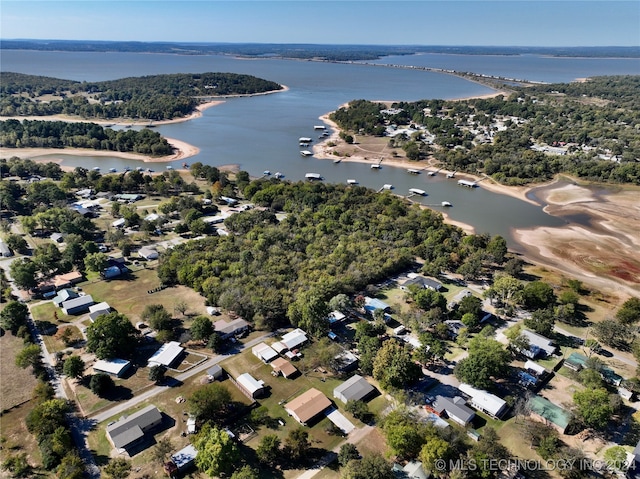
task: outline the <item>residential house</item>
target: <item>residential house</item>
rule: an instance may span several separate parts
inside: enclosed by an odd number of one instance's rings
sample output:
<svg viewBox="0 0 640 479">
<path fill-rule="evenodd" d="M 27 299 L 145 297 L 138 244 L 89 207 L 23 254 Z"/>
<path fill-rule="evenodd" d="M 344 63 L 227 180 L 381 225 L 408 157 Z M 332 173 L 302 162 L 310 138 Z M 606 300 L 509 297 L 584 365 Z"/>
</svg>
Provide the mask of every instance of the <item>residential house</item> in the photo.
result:
<svg viewBox="0 0 640 479">
<path fill-rule="evenodd" d="M 158 409 L 153 405 L 149 405 L 141 410 L 117 421 L 107 426 L 106 431 L 107 437 L 115 448 L 120 449 L 129 449 L 145 440 L 145 435 L 151 431 L 162 423 L 162 415 Z"/>
<path fill-rule="evenodd" d="M 373 316 L 374 311 L 379 309 L 385 312 L 390 312 L 391 308 L 388 304 L 376 298 L 365 297 L 365 303 L 364 308 L 366 312 Z"/>
<path fill-rule="evenodd" d="M 333 390 L 333 397 L 340 400 L 345 404 L 349 401 L 363 400 L 375 392 L 375 388 L 361 376 L 356 374 Z"/>
<path fill-rule="evenodd" d="M 68 273 L 54 276 L 52 279 L 53 284 L 56 289 L 63 288 L 67 287 L 82 281 L 83 277 L 82 273 L 77 271 L 73 271 Z"/>
<path fill-rule="evenodd" d="M 71 299 L 78 298 L 79 294 L 73 290 L 69 289 L 64 289 L 59 291 L 57 295 L 52 300 L 55 305 L 59 307 L 62 303 Z"/>
<path fill-rule="evenodd" d="M 342 373 L 348 372 L 354 370 L 358 366 L 359 360 L 357 356 L 348 350 L 344 350 L 334 357 L 336 370 Z"/>
<path fill-rule="evenodd" d="M 320 391 L 318 389 L 312 388 L 284 405 L 286 412 L 301 424 L 306 425 L 324 411 L 331 406 L 331 401 Z"/>
<path fill-rule="evenodd" d="M 101 315 L 109 314 L 111 311 L 109 304 L 104 302 L 89 306 L 89 318 L 92 323 Z"/>
<path fill-rule="evenodd" d="M 285 346 L 290 351 L 299 347 L 306 343 L 308 339 L 305 332 L 302 329 L 298 328 L 290 332 L 283 335 L 279 342 Z"/>
<path fill-rule="evenodd" d="M 508 408 L 506 402 L 500 398 L 486 391 L 477 389 L 467 384 L 463 383 L 457 388 L 469 397 L 471 406 L 480 411 L 485 413 L 494 418 L 499 418 Z"/>
<path fill-rule="evenodd" d="M 415 275 L 404 282 L 402 286 L 403 289 L 407 289 L 411 286 L 417 286 L 424 289 L 430 289 L 436 291 L 440 291 L 442 288 L 442 284 L 434 279 L 425 277 L 421 275 Z"/>
<path fill-rule="evenodd" d="M 521 335 L 528 339 L 529 343 L 529 351 L 521 351 L 523 354 L 531 359 L 534 359 L 539 356 L 545 357 L 546 356 L 551 356 L 555 353 L 557 349 L 552 340 L 536 333 L 522 328 Z"/>
<path fill-rule="evenodd" d="M 88 310 L 90 306 L 94 304 L 93 299 L 91 295 L 85 295 L 62 302 L 60 306 L 65 315 L 75 315 L 80 314 Z"/>
<path fill-rule="evenodd" d="M 236 384 L 247 393 L 250 397 L 255 398 L 262 396 L 265 392 L 264 381 L 254 379 L 249 373 L 244 373 L 236 378 Z"/>
<path fill-rule="evenodd" d="M 252 348 L 252 353 L 262 361 L 265 363 L 268 363 L 278 357 L 278 353 L 274 349 L 268 345 L 266 343 L 262 342 Z"/>
<path fill-rule="evenodd" d="M 447 417 L 457 423 L 464 427 L 471 422 L 475 415 L 473 410 L 466 406 L 466 401 L 462 398 L 458 396 L 452 398 L 438 395 L 435 402 L 430 406 L 440 415 L 446 413 Z"/>
<path fill-rule="evenodd" d="M 158 251 L 154 248 L 146 246 L 144 246 L 138 250 L 138 255 L 142 258 L 146 260 L 153 260 L 158 259 L 159 255 Z"/>
<path fill-rule="evenodd" d="M 557 429 L 560 433 L 564 433 L 571 420 L 571 414 L 567 411 L 543 397 L 538 395 L 534 395 L 527 401 L 527 406 L 530 411 L 532 418 L 544 423 Z"/>
<path fill-rule="evenodd" d="M 149 367 L 158 366 L 164 366 L 168 368 L 171 368 L 173 364 L 177 361 L 184 352 L 184 348 L 180 346 L 179 342 L 173 341 L 164 344 L 149 358 L 147 366 Z"/>
<path fill-rule="evenodd" d="M 225 320 L 216 321 L 214 324 L 215 331 L 220 335 L 222 339 L 228 339 L 234 336 L 242 334 L 250 328 L 250 324 L 242 318 L 238 318 L 227 323 Z"/>
<path fill-rule="evenodd" d="M 403 466 L 394 462 L 392 470 L 395 476 L 399 479 L 428 479 L 431 475 L 425 471 L 421 461 L 411 461 Z"/>
<path fill-rule="evenodd" d="M 569 357 L 564 360 L 564 366 L 570 369 L 575 371 L 579 371 L 585 367 L 587 361 L 587 357 L 579 353 L 573 352 Z"/>
<path fill-rule="evenodd" d="M 289 379 L 298 374 L 299 371 L 295 367 L 292 363 L 287 360 L 283 358 L 277 358 L 270 363 L 274 373 L 276 374 L 280 374 L 285 378 Z"/>
<path fill-rule="evenodd" d="M 130 361 L 123 359 L 115 358 L 110 360 L 98 360 L 93 364 L 93 368 L 94 372 L 105 373 L 119 378 L 129 369 L 131 365 Z"/>
</svg>

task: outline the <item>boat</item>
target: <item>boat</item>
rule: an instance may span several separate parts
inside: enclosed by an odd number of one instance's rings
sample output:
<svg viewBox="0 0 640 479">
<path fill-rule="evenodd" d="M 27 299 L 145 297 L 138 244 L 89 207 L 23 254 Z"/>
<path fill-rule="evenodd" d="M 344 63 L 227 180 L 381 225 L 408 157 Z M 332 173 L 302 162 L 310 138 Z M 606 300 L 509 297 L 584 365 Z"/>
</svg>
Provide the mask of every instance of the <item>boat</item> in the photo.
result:
<svg viewBox="0 0 640 479">
<path fill-rule="evenodd" d="M 383 189 L 388 190 L 392 190 L 394 188 L 392 184 L 384 184 L 383 187 Z"/>
<path fill-rule="evenodd" d="M 334 158 L 333 163 L 337 163 L 336 164 L 341 162 L 343 160 L 340 158 L 336 159 L 335 160 Z"/>
<path fill-rule="evenodd" d="M 323 125 L 315 125 L 314 128 L 316 130 L 325 130 L 325 126 Z"/>
<path fill-rule="evenodd" d="M 353 179 L 347 179 L 347 184 L 352 185 L 356 185 L 358 184 L 357 180 Z"/>
<path fill-rule="evenodd" d="M 129 166 L 125 166 L 124 169 L 125 172 L 131 171 L 131 168 Z"/>
<path fill-rule="evenodd" d="M 420 170 L 414 169 L 409 169 L 406 171 L 410 174 L 416 174 L 414 175 L 420 174 Z"/>
<path fill-rule="evenodd" d="M 265 170 L 263 173 L 264 176 L 270 176 L 271 174 L 272 173 L 268 170 Z"/>
<path fill-rule="evenodd" d="M 429 171 L 428 174 L 430 176 L 436 176 L 437 172 L 438 171 Z"/>
<path fill-rule="evenodd" d="M 298 143 L 311 143 L 312 141 L 312 139 L 308 137 L 300 137 L 298 141 L 300 142 Z"/>
<path fill-rule="evenodd" d="M 369 167 L 372 169 L 380 169 L 382 168 L 380 164 L 373 164 Z"/>
<path fill-rule="evenodd" d="M 136 170 L 137 171 L 141 171 L 144 169 L 141 167 L 136 167 L 135 171 Z"/>
<path fill-rule="evenodd" d="M 416 188 L 411 188 L 410 187 L 409 192 L 414 195 L 425 196 L 426 194 L 427 193 L 423 190 Z"/>
<path fill-rule="evenodd" d="M 310 151 L 306 150 L 299 151 L 301 152 L 299 153 L 304 157 L 311 156 L 314 154 Z"/>
<path fill-rule="evenodd" d="M 453 205 L 450 202 L 446 201 L 442 201 L 441 205 L 444 207 L 450 207 Z"/>
<path fill-rule="evenodd" d="M 308 147 L 310 144 L 307 142 L 300 142 L 299 145 L 301 147 Z"/>
<path fill-rule="evenodd" d="M 99 167 L 95 167 L 91 169 L 93 169 L 93 171 L 100 171 L 100 168 Z"/>
<path fill-rule="evenodd" d="M 322 180 L 322 176 L 320 174 L 316 173 L 307 173 L 306 172 L 305 177 L 307 180 Z"/>
<path fill-rule="evenodd" d="M 115 168 L 111 168 L 110 167 L 109 172 L 113 173 L 117 172 L 117 169 Z"/>
<path fill-rule="evenodd" d="M 174 168 L 170 165 L 169 165 L 167 166 L 166 167 L 167 170 L 171 170 Z"/>
<path fill-rule="evenodd" d="M 274 175 L 275 178 L 279 179 L 285 177 L 283 176 L 285 175 L 280 172 L 276 172 Z"/>
</svg>

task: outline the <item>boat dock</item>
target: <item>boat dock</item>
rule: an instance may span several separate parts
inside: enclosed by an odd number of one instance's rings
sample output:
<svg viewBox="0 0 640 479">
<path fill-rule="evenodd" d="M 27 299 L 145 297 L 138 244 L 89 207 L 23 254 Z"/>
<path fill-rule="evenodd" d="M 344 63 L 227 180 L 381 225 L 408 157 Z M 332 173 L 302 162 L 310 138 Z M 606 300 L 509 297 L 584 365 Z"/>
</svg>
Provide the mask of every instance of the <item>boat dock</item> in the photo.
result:
<svg viewBox="0 0 640 479">
<path fill-rule="evenodd" d="M 456 170 L 452 171 L 454 172 L 447 173 L 446 177 L 450 179 L 454 178 L 456 173 Z"/>
<path fill-rule="evenodd" d="M 474 188 L 478 186 L 478 182 L 476 182 L 465 180 L 458 180 L 457 184 L 460 186 L 462 186 L 470 188 Z"/>
<path fill-rule="evenodd" d="M 305 179 L 310 180 L 310 181 L 317 180 L 319 181 L 323 179 L 321 175 L 318 173 L 306 173 L 305 175 Z"/>
<path fill-rule="evenodd" d="M 354 179 L 347 179 L 347 184 L 352 185 L 357 185 L 358 183 L 358 181 Z"/>
<path fill-rule="evenodd" d="M 307 150 L 301 150 L 300 152 L 301 156 L 305 157 L 312 156 L 313 154 L 311 151 Z"/>
<path fill-rule="evenodd" d="M 409 191 L 410 195 L 407 197 L 416 196 L 414 195 L 421 196 L 426 196 L 426 192 L 423 190 L 416 188 L 410 188 Z"/>
</svg>

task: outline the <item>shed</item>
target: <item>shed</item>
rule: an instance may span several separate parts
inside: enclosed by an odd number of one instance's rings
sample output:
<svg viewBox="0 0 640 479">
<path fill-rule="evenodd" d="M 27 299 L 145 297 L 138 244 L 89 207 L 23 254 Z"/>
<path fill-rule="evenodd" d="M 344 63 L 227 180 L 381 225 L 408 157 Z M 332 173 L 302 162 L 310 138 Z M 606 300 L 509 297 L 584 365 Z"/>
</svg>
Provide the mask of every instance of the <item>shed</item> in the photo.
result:
<svg viewBox="0 0 640 479">
<path fill-rule="evenodd" d="M 564 364 L 566 367 L 575 371 L 579 371 L 585 367 L 587 361 L 587 357 L 579 353 L 573 352 L 566 360 L 565 358 Z"/>
<path fill-rule="evenodd" d="M 527 360 L 524 365 L 525 369 L 532 372 L 538 376 L 542 376 L 546 374 L 547 370 L 542 366 L 532 361 L 528 360 Z"/>
<path fill-rule="evenodd" d="M 277 358 L 271 362 L 271 366 L 274 372 L 278 374 L 282 374 L 282 376 L 288 379 L 295 375 L 299 372 L 292 363 L 287 360 L 283 358 Z"/>
<path fill-rule="evenodd" d="M 98 311 L 104 311 L 109 312 L 112 310 L 107 302 L 102 302 L 93 305 L 89 307 L 89 312 L 92 313 Z"/>
<path fill-rule="evenodd" d="M 287 349 L 291 350 L 304 344 L 308 339 L 305 332 L 302 329 L 298 328 L 282 336 L 280 343 L 284 345 Z"/>
<path fill-rule="evenodd" d="M 126 449 L 142 441 L 146 433 L 162 423 L 162 416 L 159 410 L 153 405 L 150 405 L 127 417 L 123 417 L 114 423 L 107 426 L 106 430 L 107 436 L 115 448 L 122 449 Z"/>
<path fill-rule="evenodd" d="M 562 433 L 564 433 L 571 419 L 571 414 L 565 410 L 543 397 L 538 395 L 534 395 L 528 400 L 527 405 L 533 418 L 552 426 Z"/>
<path fill-rule="evenodd" d="M 184 350 L 184 348 L 180 346 L 180 342 L 173 341 L 163 344 L 149 359 L 147 365 L 150 367 L 161 365 L 170 368 L 182 354 Z"/>
<path fill-rule="evenodd" d="M 361 376 L 356 374 L 333 390 L 333 397 L 340 400 L 345 404 L 349 401 L 363 400 L 374 392 L 376 389 Z"/>
<path fill-rule="evenodd" d="M 116 220 L 111 223 L 111 226 L 115 228 L 121 228 L 125 226 L 126 220 L 123 218 L 121 218 Z"/>
<path fill-rule="evenodd" d="M 224 376 L 224 372 L 221 366 L 217 364 L 207 369 L 207 375 L 211 377 L 214 380 L 220 379 Z"/>
<path fill-rule="evenodd" d="M 116 358 L 109 360 L 99 360 L 94 363 L 93 368 L 95 372 L 102 372 L 116 377 L 120 377 L 128 370 L 131 365 L 130 361 L 123 359 Z"/>
<path fill-rule="evenodd" d="M 79 314 L 88 310 L 89 306 L 95 304 L 91 295 L 85 295 L 87 296 L 82 296 L 62 302 L 60 306 L 64 313 L 68 315 L 74 315 Z"/>
<path fill-rule="evenodd" d="M 3 257 L 9 257 L 13 256 L 13 253 L 6 243 L 4 241 L 0 240 L 0 255 Z"/>
<path fill-rule="evenodd" d="M 264 392 L 264 381 L 259 381 L 254 378 L 248 373 L 244 373 L 237 377 L 236 380 L 237 385 L 247 392 L 252 398 L 260 397 Z"/>
<path fill-rule="evenodd" d="M 262 361 L 265 363 L 268 363 L 277 357 L 278 357 L 278 353 L 272 348 L 268 345 L 266 343 L 262 342 L 252 348 L 252 353 Z"/>
<path fill-rule="evenodd" d="M 457 423 L 465 427 L 475 416 L 474 411 L 467 407 L 464 399 L 458 396 L 452 398 L 438 395 L 432 406 L 435 411 L 440 415 L 446 412 L 447 417 Z"/>
<path fill-rule="evenodd" d="M 101 272 L 101 276 L 105 279 L 110 279 L 118 277 L 122 275 L 123 273 L 121 268 L 115 265 L 106 268 Z"/>
<path fill-rule="evenodd" d="M 194 465 L 196 456 L 197 456 L 198 452 L 193 445 L 190 444 L 185 447 L 171 456 L 171 461 L 177 467 L 178 472 L 182 472 L 188 469 Z"/>
<path fill-rule="evenodd" d="M 303 425 L 307 425 L 310 421 L 325 411 L 329 407 L 331 406 L 331 401 L 320 391 L 318 389 L 312 388 L 291 401 L 284 406 L 287 413 Z"/>
<path fill-rule="evenodd" d="M 355 426 L 341 413 L 335 408 L 331 408 L 325 412 L 326 417 L 336 426 L 340 429 L 346 434 L 348 434 L 355 429 Z"/>
<path fill-rule="evenodd" d="M 467 384 L 462 383 L 458 388 L 465 394 L 470 397 L 471 406 L 493 417 L 498 418 L 506 411 L 507 405 L 505 401 L 498 397 L 486 391 L 477 389 Z"/>
<path fill-rule="evenodd" d="M 336 364 L 336 369 L 341 372 L 345 372 L 350 371 L 356 368 L 358 364 L 359 360 L 357 356 L 348 350 L 344 350 L 334 357 Z"/>
<path fill-rule="evenodd" d="M 138 250 L 138 255 L 142 258 L 146 259 L 147 260 L 153 260 L 158 259 L 159 255 L 158 251 L 154 248 L 146 246 L 144 246 Z"/>
</svg>

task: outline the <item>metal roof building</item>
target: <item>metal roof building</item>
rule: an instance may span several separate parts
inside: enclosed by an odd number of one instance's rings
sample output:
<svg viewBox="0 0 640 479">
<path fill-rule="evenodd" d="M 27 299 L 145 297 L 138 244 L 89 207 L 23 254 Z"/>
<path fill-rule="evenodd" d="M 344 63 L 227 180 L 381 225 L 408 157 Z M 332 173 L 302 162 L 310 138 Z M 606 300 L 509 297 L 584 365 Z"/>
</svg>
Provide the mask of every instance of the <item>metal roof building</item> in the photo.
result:
<svg viewBox="0 0 640 479">
<path fill-rule="evenodd" d="M 180 346 L 180 342 L 172 341 L 164 344 L 148 359 L 148 366 L 151 367 L 161 365 L 170 368 L 171 366 L 183 352 L 184 348 Z"/>
<path fill-rule="evenodd" d="M 106 430 L 107 436 L 115 448 L 121 449 L 125 449 L 134 445 L 144 439 L 145 433 L 162 423 L 162 416 L 159 410 L 153 405 L 149 405 L 141 410 L 127 417 L 124 417 L 112 424 L 107 426 Z"/>
<path fill-rule="evenodd" d="M 375 388 L 360 375 L 355 375 L 335 388 L 333 392 L 333 397 L 340 400 L 345 404 L 351 400 L 362 400 L 374 392 Z"/>
<path fill-rule="evenodd" d="M 467 384 L 462 383 L 458 388 L 461 391 L 470 397 L 471 406 L 493 417 L 499 417 L 504 413 L 507 408 L 506 402 L 500 398 L 486 391 L 477 389 Z"/>
</svg>

